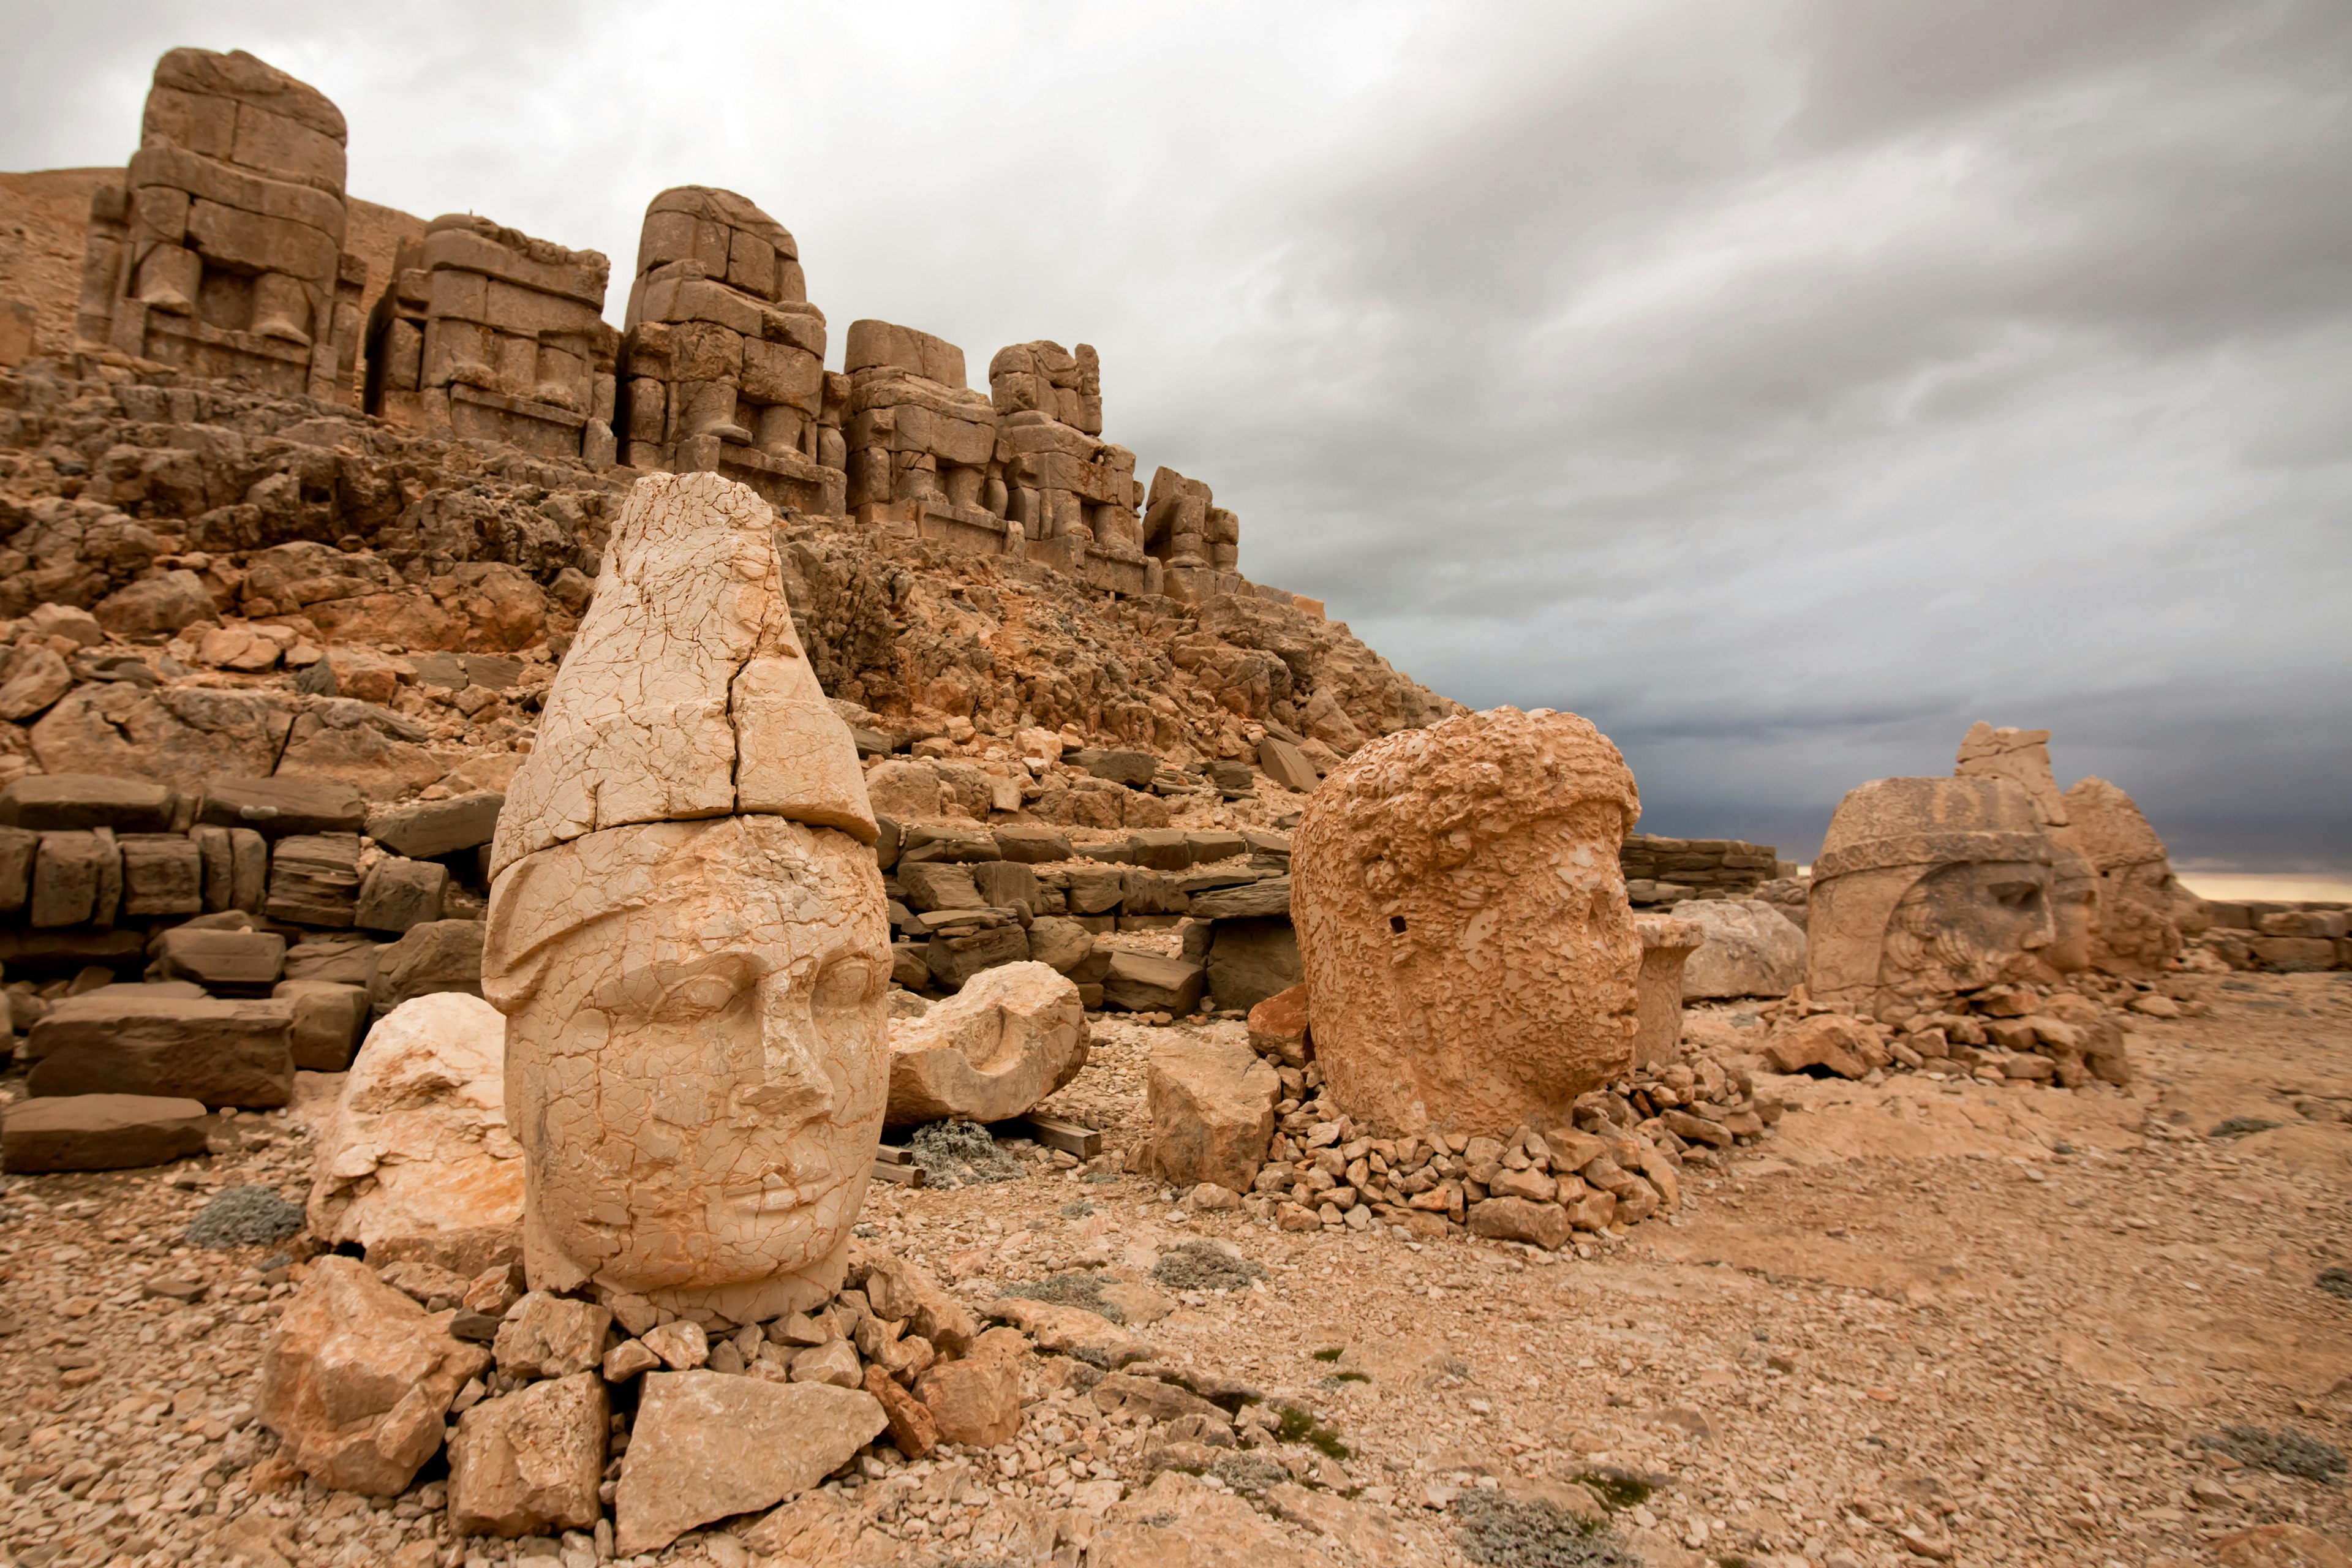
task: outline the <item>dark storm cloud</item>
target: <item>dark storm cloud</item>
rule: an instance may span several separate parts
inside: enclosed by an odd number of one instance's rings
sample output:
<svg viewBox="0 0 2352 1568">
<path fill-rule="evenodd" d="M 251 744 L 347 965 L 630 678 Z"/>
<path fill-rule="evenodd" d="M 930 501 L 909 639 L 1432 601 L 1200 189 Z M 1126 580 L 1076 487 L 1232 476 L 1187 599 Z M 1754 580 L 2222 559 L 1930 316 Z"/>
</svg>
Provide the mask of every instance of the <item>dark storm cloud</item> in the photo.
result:
<svg viewBox="0 0 2352 1568">
<path fill-rule="evenodd" d="M 1258 577 L 1318 595 L 1401 667 L 1464 700 L 1576 707 L 1627 748 L 1657 829 L 1764 837 L 1808 854 L 1839 794 L 1866 776 L 1942 770 L 1971 720 L 2053 727 L 2062 782 L 2096 771 L 2130 787 L 2188 858 L 2352 864 L 2352 12 L 2338 5 L 2116 0 L 1972 5 L 1720 2 L 1660 5 L 1009 8 L 404 7 L 394 16 L 269 6 L 26 8 L 0 71 L 0 162 L 21 167 L 120 161 L 154 53 L 177 42 L 247 47 L 321 86 L 352 120 L 353 191 L 422 214 L 466 207 L 628 263 L 646 197 L 685 180 L 743 189 L 799 234 L 814 297 L 836 322 L 878 314 L 950 336 L 979 374 L 995 345 L 1043 334 L 1102 349 L 1113 438 L 1209 480 L 1244 517 L 1244 564 Z"/>
</svg>

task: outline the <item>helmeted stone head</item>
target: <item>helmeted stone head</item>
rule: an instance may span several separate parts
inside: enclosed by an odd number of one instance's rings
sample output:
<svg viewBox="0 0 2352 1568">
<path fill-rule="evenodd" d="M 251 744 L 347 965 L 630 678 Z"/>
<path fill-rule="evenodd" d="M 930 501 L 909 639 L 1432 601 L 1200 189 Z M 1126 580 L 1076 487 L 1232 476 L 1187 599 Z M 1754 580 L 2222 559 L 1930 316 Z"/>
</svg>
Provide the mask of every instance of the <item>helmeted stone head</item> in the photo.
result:
<svg viewBox="0 0 2352 1568">
<path fill-rule="evenodd" d="M 1808 988 L 1814 1001 L 1892 1021 L 2000 981 L 2035 978 L 2059 933 L 2052 902 L 2058 851 L 2042 830 L 2026 787 L 2007 777 L 1876 779 L 1847 794 L 1834 814 L 1813 872 L 1808 927 Z"/>
<path fill-rule="evenodd" d="M 813 1305 L 837 1286 L 887 1094 L 885 1001 L 891 963 L 873 822 L 847 729 L 825 702 L 791 626 L 770 509 L 743 486 L 700 472 L 642 479 L 624 508 L 576 643 L 550 691 L 538 747 L 515 777 L 495 844 L 483 992 L 507 1016 L 506 1117 L 526 1153 L 525 1261 L 534 1288 L 640 1294 L 675 1310 L 702 1309 L 741 1322 Z"/>
</svg>

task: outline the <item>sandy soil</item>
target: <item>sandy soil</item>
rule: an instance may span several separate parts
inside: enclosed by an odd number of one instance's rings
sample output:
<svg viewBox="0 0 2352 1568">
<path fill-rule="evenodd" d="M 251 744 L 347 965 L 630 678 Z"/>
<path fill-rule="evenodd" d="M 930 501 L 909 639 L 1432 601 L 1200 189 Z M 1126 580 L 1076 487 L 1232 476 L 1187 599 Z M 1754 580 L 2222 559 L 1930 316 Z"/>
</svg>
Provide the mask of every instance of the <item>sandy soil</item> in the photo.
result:
<svg viewBox="0 0 2352 1568">
<path fill-rule="evenodd" d="M 875 1232 L 982 1302 L 1002 1286 L 1081 1268 L 1125 1276 L 1132 1321 L 1162 1364 L 1213 1372 L 1314 1407 L 1348 1456 L 1268 1447 L 1325 1489 L 1283 1489 L 1267 1525 L 1318 1562 L 1458 1563 L 1456 1494 L 1487 1484 L 1512 1495 L 1595 1473 L 1624 1479 L 1613 1524 L 1649 1564 L 2168 1564 L 2275 1561 L 2214 1545 L 2257 1521 L 2301 1524 L 2352 1547 L 2345 1486 L 2245 1465 L 2200 1441 L 2249 1426 L 2352 1447 L 2352 1300 L 2317 1288 L 2322 1270 L 2352 1265 L 2352 975 L 2231 977 L 2207 1018 L 2138 1024 L 2136 1089 L 2082 1092 L 1896 1079 L 1877 1086 L 1772 1080 L 1791 1112 L 1723 1179 L 1693 1171 L 1685 1211 L 1577 1260 L 1485 1243 L 1277 1233 L 1233 1215 L 1192 1215 L 1150 1183 L 1034 1164 L 1025 1179 L 958 1190 L 877 1190 L 866 1216 Z M 429 1485 L 386 1508 L 308 1490 L 251 1495 L 265 1442 L 244 1424 L 254 1363 L 279 1286 L 252 1273 L 260 1255 L 189 1252 L 178 1229 L 213 1187 L 248 1181 L 302 1190 L 307 1152 L 280 1114 L 235 1119 L 236 1151 L 161 1173 L 8 1179 L 0 1208 L 0 1542 L 24 1565 L 218 1561 L 215 1534 L 244 1515 L 274 1526 L 291 1562 L 454 1563 L 508 1549 L 441 1541 Z M 1108 1418 L 1068 1388 L 1034 1405 L 1018 1447 L 955 1455 L 840 1490 L 911 1563 L 957 1559 L 1001 1523 L 1140 1484 L 1160 1431 Z M 1115 1148 L 1141 1134 L 1143 1068 L 1157 1028 L 1102 1022 L 1092 1063 L 1056 1106 L 1095 1119 Z M 1268 1272 L 1245 1289 L 1185 1291 L 1150 1279 L 1165 1250 L 1201 1234 L 1227 1240 Z M 742 1568 L 738 1542 L 690 1536 L 665 1557 Z M 167 1274 L 215 1283 L 193 1307 L 141 1289 Z"/>
</svg>

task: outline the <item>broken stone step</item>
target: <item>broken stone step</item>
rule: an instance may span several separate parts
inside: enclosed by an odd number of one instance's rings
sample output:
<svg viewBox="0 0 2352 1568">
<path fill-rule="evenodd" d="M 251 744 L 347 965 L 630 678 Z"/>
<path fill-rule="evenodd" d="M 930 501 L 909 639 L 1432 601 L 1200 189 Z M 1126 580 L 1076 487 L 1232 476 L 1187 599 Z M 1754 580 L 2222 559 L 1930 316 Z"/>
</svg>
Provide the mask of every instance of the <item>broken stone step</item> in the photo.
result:
<svg viewBox="0 0 2352 1568">
<path fill-rule="evenodd" d="M 0 1166 L 11 1173 L 115 1170 L 159 1165 L 204 1152 L 213 1119 L 204 1103 L 188 1098 L 110 1093 L 33 1098 L 8 1107 L 0 1124 Z"/>
</svg>

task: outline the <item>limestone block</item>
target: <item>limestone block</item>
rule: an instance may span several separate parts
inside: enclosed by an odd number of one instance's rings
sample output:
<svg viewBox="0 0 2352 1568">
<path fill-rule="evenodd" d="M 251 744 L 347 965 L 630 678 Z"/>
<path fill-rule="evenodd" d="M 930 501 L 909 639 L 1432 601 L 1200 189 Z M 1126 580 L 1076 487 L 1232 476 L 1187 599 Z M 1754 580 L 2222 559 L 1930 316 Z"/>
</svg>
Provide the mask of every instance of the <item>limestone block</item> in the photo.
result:
<svg viewBox="0 0 2352 1568">
<path fill-rule="evenodd" d="M 945 990 L 958 990 L 984 971 L 1029 960 L 1028 942 L 1021 928 L 1013 922 L 961 935 L 940 934 L 933 936 L 925 948 L 926 962 L 933 981 Z"/>
<path fill-rule="evenodd" d="M 287 981 L 320 981 L 366 988 L 381 956 L 390 951 L 392 944 L 379 944 L 356 932 L 341 933 L 316 933 L 288 948 L 284 971 Z"/>
<path fill-rule="evenodd" d="M 1270 996 L 1301 984 L 1305 975 L 1294 925 L 1286 915 L 1215 920 L 1206 962 L 1207 988 L 1220 1009 L 1252 1009 Z M 1193 913 L 1199 919 L 1203 897 L 1195 895 Z M 1287 879 L 1281 879 L 1286 903 Z"/>
<path fill-rule="evenodd" d="M 99 890 L 115 850 L 94 831 L 42 832 L 34 855 L 27 909 L 29 924 L 38 929 L 89 923 L 111 924 L 112 910 L 99 909 Z"/>
<path fill-rule="evenodd" d="M 896 872 L 908 906 L 919 912 L 989 907 L 991 901 L 982 895 L 971 868 L 966 865 L 941 861 L 908 861 L 903 854 Z"/>
<path fill-rule="evenodd" d="M 180 927 L 164 931 L 153 941 L 154 973 L 164 979 L 185 979 L 221 995 L 268 995 L 283 973 L 287 945 L 283 936 L 269 931 Z M 310 1067 L 297 1057 L 297 1068 Z"/>
<path fill-rule="evenodd" d="M 122 860 L 123 897 L 121 910 L 124 916 L 143 918 L 201 913 L 204 908 L 204 864 L 196 844 L 183 834 L 123 834 L 117 841 Z"/>
<path fill-rule="evenodd" d="M 609 1405 L 603 1380 L 591 1372 L 544 1381 L 477 1405 L 463 1413 L 449 1446 L 448 1517 L 452 1530 L 461 1535 L 523 1536 L 594 1528 L 604 1517 L 598 1492 L 605 1460 Z"/>
<path fill-rule="evenodd" d="M 35 831 L 86 830 L 104 826 L 124 834 L 159 834 L 171 828 L 177 796 L 169 786 L 137 778 L 91 773 L 52 773 L 18 778 L 0 793 L 0 822 Z"/>
<path fill-rule="evenodd" d="M 622 1555 L 657 1551 L 699 1523 L 772 1507 L 816 1484 L 881 1432 L 887 1423 L 881 1405 L 867 1393 L 811 1382 L 779 1384 L 758 1379 L 699 1371 L 646 1373 L 628 1456 L 615 1500 L 615 1552 Z"/>
<path fill-rule="evenodd" d="M 1015 1440 L 1022 1424 L 1021 1384 L 1023 1365 L 1029 1354 L 1028 1342 L 1018 1331 L 998 1327 L 981 1335 L 962 1359 L 935 1364 L 916 1383 L 915 1394 L 930 1413 L 940 1441 L 991 1448 Z"/>
<path fill-rule="evenodd" d="M 273 1107 L 287 1104 L 292 1091 L 291 1012 L 285 1003 L 139 995 L 152 987 L 125 988 L 58 1000 L 28 1032 L 24 1055 L 34 1063 L 27 1088 L 34 1096 L 124 1093 L 193 1099 L 210 1106 Z"/>
<path fill-rule="evenodd" d="M 257 832 L 247 828 L 232 828 L 228 830 L 231 887 L 230 908 L 259 913 L 266 902 L 268 854 L 266 839 Z"/>
<path fill-rule="evenodd" d="M 39 845 L 39 835 L 20 828 L 0 826 L 0 913 L 14 914 L 25 910 L 30 898 L 34 866 Z"/>
<path fill-rule="evenodd" d="M 2028 791 L 2007 777 L 1876 779 L 1847 794 L 1833 815 L 1812 877 L 1807 921 L 1807 989 L 1815 1001 L 1862 1016 L 1903 1017 L 2017 973 L 2056 939 L 2051 896 L 2058 850 L 2038 823 Z"/>
<path fill-rule="evenodd" d="M 1147 1096 L 1152 1131 L 1150 1151 L 1153 1170 L 1164 1180 L 1180 1187 L 1213 1183 L 1235 1192 L 1248 1192 L 1271 1141 L 1282 1083 L 1274 1069 L 1244 1046 L 1178 1037 L 1153 1047 L 1147 1076 Z"/>
<path fill-rule="evenodd" d="M 500 1322 L 492 1352 L 499 1372 L 517 1379 L 562 1378 L 596 1367 L 602 1359 L 604 1336 L 613 1321 L 613 1311 L 600 1304 L 531 1291 L 516 1302 Z"/>
<path fill-rule="evenodd" d="M 212 617 L 217 612 L 210 595 L 196 574 L 181 568 L 131 584 L 93 605 L 92 613 L 110 634 L 126 639 L 178 633 L 193 622 Z"/>
<path fill-rule="evenodd" d="M 1103 981 L 1105 1005 L 1130 1011 L 1163 1011 L 1181 1016 L 1197 1008 L 1206 984 L 1206 972 L 1201 965 L 1145 954 L 1121 952 L 1113 953 Z"/>
<path fill-rule="evenodd" d="M 905 1126 L 952 1118 L 989 1123 L 1021 1115 L 1074 1079 L 1087 1058 L 1087 1030 L 1076 984 L 1040 962 L 1015 962 L 985 970 L 968 980 L 958 994 L 917 1018 L 893 1019 L 890 1027 L 890 1083 L 885 1126 Z"/>
<path fill-rule="evenodd" d="M 1259 742 L 1259 763 L 1273 781 L 1284 788 L 1304 794 L 1313 794 L 1321 781 L 1313 765 L 1297 747 L 1269 734 Z"/>
<path fill-rule="evenodd" d="M 417 859 L 435 858 L 492 843 L 506 796 L 501 792 L 481 791 L 436 801 L 410 803 L 380 810 L 368 816 L 366 832 L 394 854 Z"/>
<path fill-rule="evenodd" d="M 371 1016 L 365 986 L 317 980 L 280 980 L 271 990 L 272 997 L 289 1003 L 293 1016 L 291 1042 L 295 1067 L 299 1071 L 335 1073 L 346 1072 Z"/>
<path fill-rule="evenodd" d="M 379 1019 L 413 998 L 441 993 L 459 993 L 481 996 L 486 929 L 481 921 L 441 920 L 415 924 L 378 955 L 367 982 L 372 1009 Z"/>
<path fill-rule="evenodd" d="M 384 1497 L 405 1490 L 419 1468 L 442 1446 L 444 1415 L 457 1389 L 489 1365 L 487 1350 L 448 1335 L 455 1310 L 429 1315 L 414 1300 L 382 1281 L 358 1260 L 332 1255 L 317 1258 L 270 1333 L 263 1356 L 255 1415 L 281 1438 L 283 1458 L 326 1488 Z"/>
<path fill-rule="evenodd" d="M 328 833 L 293 835 L 278 841 L 271 857 L 267 912 L 272 920 L 328 928 L 347 928 L 353 924 L 361 874 L 358 868 L 361 848 L 357 834 Z"/>
<path fill-rule="evenodd" d="M 1568 1122 L 1575 1100 L 1633 1065 L 1640 952 L 1616 849 L 1640 809 L 1633 780 L 1615 748 L 1587 721 L 1571 714 L 1504 708 L 1389 736 L 1357 752 L 1312 796 L 1294 837 L 1292 907 L 1328 1097 L 1361 1126 L 1392 1133 L 1424 1128 L 1507 1138 L 1518 1125 Z"/>
<path fill-rule="evenodd" d="M 1679 1058 L 1682 1029 L 1683 973 L 1686 962 L 1707 938 L 1704 930 L 1690 921 L 1663 915 L 1637 915 L 1633 920 L 1642 948 L 1642 964 L 1637 979 L 1637 1026 L 1634 1060 L 1638 1066 L 1664 1065 Z"/>
<path fill-rule="evenodd" d="M 1771 905 L 1759 900 L 1689 900 L 1675 907 L 1675 917 L 1698 925 L 1706 941 L 1681 968 L 1683 999 L 1783 996 L 1803 981 L 1805 973 L 1805 934 Z"/>
<path fill-rule="evenodd" d="M 333 780 L 275 776 L 260 778 L 221 778 L 206 782 L 198 820 L 225 827 L 250 829 L 272 839 L 295 835 L 359 834 L 368 822 L 367 802 L 349 785 Z"/>
<path fill-rule="evenodd" d="M 375 1023 L 351 1065 L 338 1103 L 318 1137 L 307 1211 L 311 1232 L 329 1244 L 358 1243 L 373 1262 L 420 1258 L 467 1276 L 515 1255 L 520 1240 L 524 1176 L 521 1147 L 508 1131 L 504 1110 L 505 1021 L 477 996 L 445 992 L 412 999 Z"/>
<path fill-rule="evenodd" d="M 73 1096 L 24 1100 L 5 1108 L 5 1126 L 0 1128 L 0 1167 L 12 1173 L 122 1169 L 164 1164 L 182 1157 L 204 1152 L 213 1120 L 203 1102 L 183 1098 L 89 1092 Z"/>
<path fill-rule="evenodd" d="M 1048 965 L 1080 984 L 1098 984 L 1108 967 L 1109 952 L 1097 949 L 1092 933 L 1076 920 L 1058 916 L 1037 916 L 1026 931 L 1030 959 Z"/>
<path fill-rule="evenodd" d="M 961 392 L 967 384 L 962 350 L 929 333 L 874 320 L 853 321 L 847 333 L 844 370 L 853 375 L 865 369 L 897 369 Z"/>
<path fill-rule="evenodd" d="M 447 867 L 431 861 L 386 857 L 369 869 L 361 886 L 353 923 L 360 928 L 372 931 L 404 932 L 422 923 L 438 921 L 449 877 Z"/>
<path fill-rule="evenodd" d="M 1558 1203 L 1508 1195 L 1493 1197 L 1468 1207 L 1465 1224 L 1473 1236 L 1524 1242 L 1555 1251 L 1569 1242 L 1573 1229 L 1568 1213 Z"/>
<path fill-rule="evenodd" d="M 537 744 L 511 784 L 494 845 L 493 876 L 530 852 L 615 826 L 706 816 L 729 811 L 779 816 L 844 829 L 868 845 L 878 836 L 847 729 L 824 699 L 793 632 L 776 552 L 773 513 L 750 490 L 710 474 L 655 474 L 636 482 L 607 547 L 593 601 L 547 699 Z"/>
</svg>

